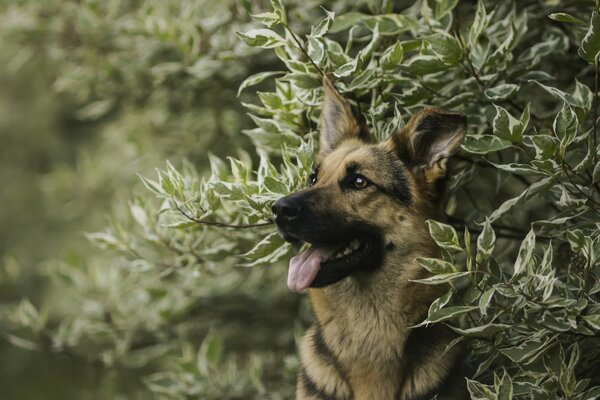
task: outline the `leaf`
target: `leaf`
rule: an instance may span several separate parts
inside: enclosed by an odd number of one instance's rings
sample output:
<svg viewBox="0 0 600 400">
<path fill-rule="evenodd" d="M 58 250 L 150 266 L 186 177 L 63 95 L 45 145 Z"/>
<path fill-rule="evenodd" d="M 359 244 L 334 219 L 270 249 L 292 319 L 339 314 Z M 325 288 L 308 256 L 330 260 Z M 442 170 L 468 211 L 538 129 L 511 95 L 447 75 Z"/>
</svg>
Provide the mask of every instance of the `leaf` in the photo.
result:
<svg viewBox="0 0 600 400">
<path fill-rule="evenodd" d="M 242 255 L 245 258 L 249 260 L 254 261 L 264 258 L 273 253 L 283 245 L 284 241 L 279 233 L 273 232 L 268 235 L 260 241 L 250 250 Z M 251 263 L 249 264 L 245 264 L 242 266 L 254 266 L 257 264 Z"/>
<path fill-rule="evenodd" d="M 106 99 L 92 102 L 88 104 L 79 110 L 76 114 L 78 119 L 85 121 L 93 121 L 98 119 L 104 116 L 112 110 L 115 103 L 115 99 Z"/>
<path fill-rule="evenodd" d="M 432 285 L 436 285 L 450 282 L 457 279 L 461 278 L 470 274 L 470 272 L 453 272 L 449 273 L 441 273 L 427 278 L 410 280 L 413 282 L 416 282 L 424 284 Z"/>
<path fill-rule="evenodd" d="M 600 182 L 600 162 L 597 162 L 593 170 L 593 183 L 595 183 Z"/>
<path fill-rule="evenodd" d="M 495 245 L 496 238 L 495 233 L 489 221 L 486 220 L 482 232 L 479 236 L 477 240 L 477 262 L 481 263 L 488 259 L 492 255 Z"/>
<path fill-rule="evenodd" d="M 404 66 L 407 70 L 414 74 L 422 76 L 443 71 L 449 68 L 447 65 L 442 62 L 439 58 L 435 56 L 423 55 L 418 56 L 414 57 Z"/>
<path fill-rule="evenodd" d="M 274 13 L 277 15 L 282 22 L 287 23 L 287 18 L 286 14 L 285 9 L 282 3 L 282 0 L 270 0 L 270 3 Z"/>
<path fill-rule="evenodd" d="M 511 377 L 507 373 L 505 369 L 501 379 L 497 380 L 495 376 L 495 383 L 494 385 L 496 389 L 497 395 L 497 400 L 512 400 L 513 396 L 513 386 Z"/>
<path fill-rule="evenodd" d="M 263 13 L 251 15 L 252 18 L 260 22 L 268 28 L 271 28 L 281 22 L 279 15 L 273 12 L 267 12 Z"/>
<path fill-rule="evenodd" d="M 523 139 L 523 134 L 529 122 L 529 106 L 526 107 L 520 119 L 515 118 L 502 107 L 495 105 L 496 111 L 496 115 L 493 121 L 493 125 L 494 133 L 501 138 L 513 142 L 521 142 Z"/>
<path fill-rule="evenodd" d="M 255 29 L 245 32 L 236 32 L 239 37 L 243 40 L 246 45 L 253 47 L 269 48 L 273 48 L 285 45 L 286 41 L 285 39 L 273 31 L 268 29 Z"/>
<path fill-rule="evenodd" d="M 487 309 L 493 296 L 495 292 L 495 288 L 489 288 L 480 297 L 478 305 L 480 310 L 480 313 L 485 316 L 487 315 Z"/>
<path fill-rule="evenodd" d="M 440 247 L 450 250 L 454 250 L 461 251 L 462 249 L 459 243 L 457 234 L 455 230 L 452 226 L 445 224 L 432 220 L 427 220 L 429 231 L 431 236 Z"/>
<path fill-rule="evenodd" d="M 131 214 L 137 223 L 141 226 L 145 228 L 149 227 L 148 226 L 148 219 L 145 211 L 143 208 L 136 204 L 131 204 L 130 209 Z"/>
<path fill-rule="evenodd" d="M 559 142 L 555 137 L 548 135 L 543 134 L 534 135 L 525 137 L 524 140 L 525 143 L 534 147 L 536 154 L 536 159 L 544 160 L 551 159 L 555 157 L 559 148 Z"/>
<path fill-rule="evenodd" d="M 238 89 L 237 96 L 239 97 L 242 91 L 247 88 L 256 85 L 273 76 L 280 75 L 284 74 L 284 72 L 278 71 L 272 71 L 268 72 L 261 72 L 250 76 L 245 79 L 241 84 Z"/>
<path fill-rule="evenodd" d="M 578 53 L 582 58 L 591 63 L 594 64 L 597 62 L 598 55 L 600 51 L 600 15 L 595 11 L 593 11 L 590 21 L 589 27 L 587 32 L 581 43 Z"/>
<path fill-rule="evenodd" d="M 314 38 L 319 38 L 325 35 L 331 28 L 333 24 L 335 16 L 335 12 L 333 12 L 323 9 L 326 13 L 326 17 L 317 24 L 317 26 L 311 28 L 311 32 L 310 36 Z"/>
<path fill-rule="evenodd" d="M 489 99 L 493 101 L 497 101 L 504 100 L 510 97 L 518 91 L 519 87 L 518 85 L 505 83 L 489 89 L 486 89 L 484 93 Z"/>
<path fill-rule="evenodd" d="M 548 86 L 541 83 L 535 80 L 530 80 L 527 82 L 535 84 L 550 94 L 554 97 L 559 99 L 571 105 L 576 106 L 584 109 L 587 105 L 582 104 L 581 100 L 574 97 L 574 96 L 554 87 Z"/>
<path fill-rule="evenodd" d="M 520 275 L 525 269 L 531 260 L 535 246 L 535 233 L 532 228 L 522 242 L 518 254 L 517 259 L 514 265 L 514 270 L 513 277 Z"/>
<path fill-rule="evenodd" d="M 484 31 L 488 23 L 487 13 L 485 7 L 483 0 L 479 0 L 476 13 L 469 32 L 469 42 L 473 47 L 477 42 L 479 37 Z"/>
<path fill-rule="evenodd" d="M 485 154 L 505 149 L 511 146 L 511 142 L 500 138 L 500 137 L 492 135 L 482 135 L 476 136 L 472 135 L 468 135 L 465 139 L 462 148 L 466 150 L 467 152 L 475 154 Z"/>
<path fill-rule="evenodd" d="M 529 339 L 517 346 L 507 347 L 509 348 L 499 349 L 500 352 L 505 355 L 514 362 L 519 363 L 528 363 L 533 361 L 543 355 L 553 343 L 552 339 L 547 339 L 544 341 L 536 337 L 534 337 Z"/>
<path fill-rule="evenodd" d="M 197 366 L 198 370 L 207 375 L 211 369 L 216 367 L 221 359 L 222 353 L 222 343 L 218 336 L 210 332 L 204 339 L 198 352 L 197 359 Z"/>
<path fill-rule="evenodd" d="M 429 316 L 426 320 L 417 326 L 421 326 L 425 325 L 429 323 L 436 323 L 449 320 L 454 319 L 471 311 L 478 308 L 474 306 L 451 306 L 449 307 L 443 308 L 432 313 Z"/>
<path fill-rule="evenodd" d="M 549 15 L 550 20 L 551 19 L 559 22 L 574 23 L 585 25 L 585 22 L 580 19 L 573 16 L 567 13 L 563 13 L 561 12 L 559 13 L 554 13 Z"/>
<path fill-rule="evenodd" d="M 359 59 L 355 58 L 344 64 L 335 70 L 333 73 L 336 77 L 340 78 L 349 76 L 355 73 L 356 71 L 359 67 Z"/>
<path fill-rule="evenodd" d="M 573 142 L 577 134 L 578 122 L 576 114 L 568 104 L 565 104 L 556 117 L 553 124 L 553 129 L 555 134 L 560 141 L 561 155 L 564 155 L 567 146 Z"/>
<path fill-rule="evenodd" d="M 594 315 L 587 315 L 582 317 L 590 326 L 596 330 L 600 331 L 600 314 L 596 314 Z"/>
<path fill-rule="evenodd" d="M 497 396 L 491 389 L 491 387 L 478 382 L 467 378 L 467 388 L 469 392 L 471 400 L 497 400 Z"/>
<path fill-rule="evenodd" d="M 440 20 L 446 16 L 448 14 L 457 6 L 458 2 L 458 0 L 438 0 L 436 3 L 436 7 L 435 11 L 436 19 Z"/>
<path fill-rule="evenodd" d="M 450 327 L 452 330 L 463 336 L 481 338 L 488 338 L 492 337 L 498 333 L 502 332 L 510 328 L 512 326 L 505 324 L 487 324 L 485 325 L 479 326 L 463 329 L 451 326 Z"/>
<path fill-rule="evenodd" d="M 440 61 L 449 66 L 456 66 L 459 62 L 462 56 L 462 50 L 457 40 L 452 36 L 446 33 L 440 33 L 425 37 L 424 40 L 430 44 L 432 50 Z"/>
<path fill-rule="evenodd" d="M 457 271 L 454 265 L 444 260 L 439 259 L 435 258 L 426 258 L 418 257 L 416 260 L 419 264 L 429 271 L 435 274 L 443 274 L 457 272 Z"/>
<path fill-rule="evenodd" d="M 387 49 L 386 50 L 381 57 L 381 62 L 382 66 L 386 69 L 391 69 L 397 66 L 402 60 L 404 54 L 401 42 L 398 41 Z"/>
</svg>

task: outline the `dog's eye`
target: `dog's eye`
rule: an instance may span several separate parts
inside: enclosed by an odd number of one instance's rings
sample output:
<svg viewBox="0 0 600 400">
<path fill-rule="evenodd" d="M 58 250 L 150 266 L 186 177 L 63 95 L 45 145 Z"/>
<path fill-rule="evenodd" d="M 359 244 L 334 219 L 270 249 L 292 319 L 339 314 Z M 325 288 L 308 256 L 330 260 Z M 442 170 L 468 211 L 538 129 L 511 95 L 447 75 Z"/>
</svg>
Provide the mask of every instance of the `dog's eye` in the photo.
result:
<svg viewBox="0 0 600 400">
<path fill-rule="evenodd" d="M 312 172 L 309 176 L 308 182 L 309 186 L 314 186 L 316 184 L 317 180 L 317 176 L 316 172 Z"/>
<path fill-rule="evenodd" d="M 353 179 L 352 183 L 354 188 L 357 189 L 362 189 L 367 187 L 371 184 L 370 183 L 364 176 L 360 175 L 356 175 Z"/>
</svg>

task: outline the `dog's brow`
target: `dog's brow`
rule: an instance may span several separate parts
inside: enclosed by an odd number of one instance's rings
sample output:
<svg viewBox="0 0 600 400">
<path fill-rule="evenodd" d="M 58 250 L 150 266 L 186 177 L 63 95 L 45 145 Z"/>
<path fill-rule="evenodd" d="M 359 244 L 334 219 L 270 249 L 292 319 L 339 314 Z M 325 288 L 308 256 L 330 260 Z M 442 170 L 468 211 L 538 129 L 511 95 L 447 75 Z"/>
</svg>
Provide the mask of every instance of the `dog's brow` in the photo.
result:
<svg viewBox="0 0 600 400">
<path fill-rule="evenodd" d="M 351 162 L 346 166 L 346 170 L 347 174 L 349 174 L 354 173 L 360 169 L 360 165 L 356 162 Z"/>
</svg>

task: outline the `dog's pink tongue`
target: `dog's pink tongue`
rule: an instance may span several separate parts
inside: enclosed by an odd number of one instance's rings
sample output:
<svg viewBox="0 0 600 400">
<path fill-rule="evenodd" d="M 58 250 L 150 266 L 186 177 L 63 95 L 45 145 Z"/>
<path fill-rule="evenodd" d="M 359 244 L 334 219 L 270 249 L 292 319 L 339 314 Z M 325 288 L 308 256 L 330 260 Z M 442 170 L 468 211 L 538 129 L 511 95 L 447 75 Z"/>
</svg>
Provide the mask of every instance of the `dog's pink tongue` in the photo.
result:
<svg viewBox="0 0 600 400">
<path fill-rule="evenodd" d="M 317 247 L 310 247 L 309 249 L 291 258 L 289 266 L 287 285 L 289 289 L 298 292 L 308 288 L 316 276 L 320 269 L 321 263 L 331 256 L 335 252 L 335 248 Z"/>
</svg>

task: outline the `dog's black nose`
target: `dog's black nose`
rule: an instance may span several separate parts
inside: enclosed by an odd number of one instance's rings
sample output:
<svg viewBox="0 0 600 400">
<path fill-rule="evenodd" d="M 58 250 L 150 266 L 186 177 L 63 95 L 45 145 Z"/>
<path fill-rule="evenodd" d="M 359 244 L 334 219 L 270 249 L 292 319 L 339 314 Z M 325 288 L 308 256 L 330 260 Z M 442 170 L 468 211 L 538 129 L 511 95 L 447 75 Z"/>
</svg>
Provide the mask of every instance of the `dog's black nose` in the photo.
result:
<svg viewBox="0 0 600 400">
<path fill-rule="evenodd" d="M 301 207 L 297 201 L 292 198 L 285 197 L 276 201 L 272 206 L 272 210 L 275 215 L 279 221 L 290 221 L 296 219 L 300 215 Z"/>
</svg>

